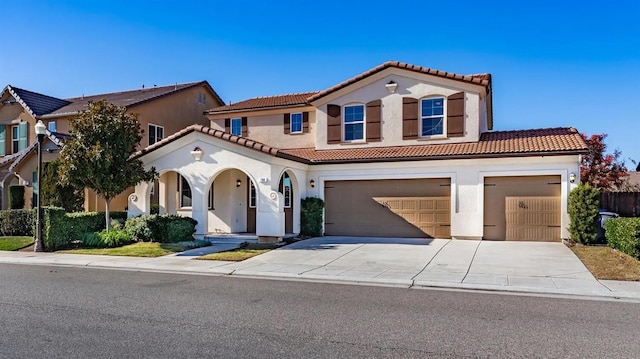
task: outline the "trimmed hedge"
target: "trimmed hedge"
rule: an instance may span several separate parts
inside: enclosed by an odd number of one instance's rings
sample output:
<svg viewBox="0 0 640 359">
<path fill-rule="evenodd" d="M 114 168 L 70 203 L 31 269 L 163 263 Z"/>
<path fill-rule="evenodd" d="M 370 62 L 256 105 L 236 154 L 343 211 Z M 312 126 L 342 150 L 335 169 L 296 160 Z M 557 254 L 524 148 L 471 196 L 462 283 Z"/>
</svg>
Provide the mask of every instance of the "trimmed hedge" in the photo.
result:
<svg viewBox="0 0 640 359">
<path fill-rule="evenodd" d="M 67 214 L 63 208 L 53 207 L 43 207 L 43 241 L 45 250 L 50 251 L 67 247 L 71 244 L 71 240 L 68 234 L 65 230 L 65 224 L 68 224 Z"/>
<path fill-rule="evenodd" d="M 5 236 L 34 236 L 34 229 L 36 218 L 35 210 L 15 209 L 11 209 L 9 210 L 0 210 L 0 235 Z"/>
<path fill-rule="evenodd" d="M 24 199 L 25 187 L 18 185 L 10 185 L 9 188 L 9 209 L 23 209 L 25 203 Z"/>
<path fill-rule="evenodd" d="M 125 231 L 128 232 L 135 241 L 150 242 L 172 243 L 176 242 L 193 240 L 193 235 L 195 232 L 195 228 L 197 221 L 189 217 L 183 217 L 175 215 L 154 215 L 145 215 L 128 219 L 125 224 Z"/>
<path fill-rule="evenodd" d="M 323 200 L 315 197 L 308 197 L 301 200 L 301 229 L 300 234 L 310 236 L 322 236 L 323 209 L 325 204 Z"/>
<path fill-rule="evenodd" d="M 105 229 L 105 212 L 77 212 L 75 213 L 68 213 L 66 216 L 68 221 L 64 224 L 65 230 L 72 241 L 82 240 L 85 234 L 99 232 Z M 123 211 L 110 212 L 110 218 L 113 220 L 126 220 L 127 216 L 127 213 Z"/>
<path fill-rule="evenodd" d="M 640 259 L 640 218 L 627 218 L 619 217 L 617 218 L 612 218 L 606 221 L 605 226 L 606 231 L 605 233 L 609 246 L 636 258 Z"/>
<path fill-rule="evenodd" d="M 597 218 L 599 212 L 600 200 L 600 192 L 595 188 L 587 184 L 580 184 L 569 193 L 568 206 L 568 213 L 570 217 L 570 224 L 569 231 L 571 236 L 571 240 L 584 244 L 589 244 L 595 241 L 598 229 Z"/>
</svg>

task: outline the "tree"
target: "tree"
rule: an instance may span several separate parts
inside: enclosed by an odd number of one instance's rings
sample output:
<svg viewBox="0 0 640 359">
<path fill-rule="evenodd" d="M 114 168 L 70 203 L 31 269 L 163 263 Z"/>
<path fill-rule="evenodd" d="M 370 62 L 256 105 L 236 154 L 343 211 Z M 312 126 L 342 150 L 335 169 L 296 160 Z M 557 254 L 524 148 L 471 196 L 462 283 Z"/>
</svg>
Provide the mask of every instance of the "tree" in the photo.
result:
<svg viewBox="0 0 640 359">
<path fill-rule="evenodd" d="M 581 181 L 601 190 L 608 190 L 618 188 L 626 182 L 627 170 L 623 162 L 618 161 L 621 155 L 621 151 L 615 150 L 613 154 L 605 154 L 607 146 L 604 142 L 608 134 L 596 134 L 589 137 L 581 133 L 582 138 L 587 144 L 589 152 L 582 157 L 582 161 L 580 169 Z"/>
<path fill-rule="evenodd" d="M 59 158 L 53 161 L 44 163 L 43 166 L 42 182 L 40 185 L 39 189 L 42 196 L 42 204 L 45 206 L 51 206 L 62 207 L 68 212 L 80 211 L 82 209 L 83 201 L 83 190 L 75 188 L 70 185 L 63 185 L 60 183 Z"/>
<path fill-rule="evenodd" d="M 64 146 L 61 151 L 60 162 L 61 184 L 80 188 L 90 188 L 105 201 L 105 211 L 106 229 L 110 230 L 109 204 L 112 199 L 127 189 L 141 182 L 153 180 L 158 176 L 154 168 L 146 172 L 140 159 L 130 159 L 142 137 L 142 132 L 136 114 L 127 114 L 125 108 L 113 105 L 104 100 L 95 102 L 90 102 L 87 109 L 80 112 L 78 117 L 70 121 L 71 128 L 70 132 L 71 138 Z"/>
</svg>

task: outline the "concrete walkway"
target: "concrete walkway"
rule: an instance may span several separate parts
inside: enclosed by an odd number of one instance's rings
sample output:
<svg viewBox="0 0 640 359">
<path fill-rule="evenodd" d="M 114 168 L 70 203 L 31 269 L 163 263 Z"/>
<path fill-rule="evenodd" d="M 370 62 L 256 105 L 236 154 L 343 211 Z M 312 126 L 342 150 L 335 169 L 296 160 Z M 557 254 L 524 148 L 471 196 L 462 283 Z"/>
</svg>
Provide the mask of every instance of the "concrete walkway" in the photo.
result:
<svg viewBox="0 0 640 359">
<path fill-rule="evenodd" d="M 237 247 L 239 243 L 217 243 L 213 246 L 158 258 L 145 258 L 68 254 L 19 252 L 0 252 L 0 263 L 8 263 L 79 266 L 188 273 L 316 280 L 335 282 L 379 284 L 412 287 L 440 287 L 616 298 L 640 300 L 640 282 L 600 281 L 596 280 L 571 250 L 561 243 L 508 242 L 378 238 L 322 237 L 298 242 L 241 262 L 194 260 L 196 256 Z"/>
</svg>

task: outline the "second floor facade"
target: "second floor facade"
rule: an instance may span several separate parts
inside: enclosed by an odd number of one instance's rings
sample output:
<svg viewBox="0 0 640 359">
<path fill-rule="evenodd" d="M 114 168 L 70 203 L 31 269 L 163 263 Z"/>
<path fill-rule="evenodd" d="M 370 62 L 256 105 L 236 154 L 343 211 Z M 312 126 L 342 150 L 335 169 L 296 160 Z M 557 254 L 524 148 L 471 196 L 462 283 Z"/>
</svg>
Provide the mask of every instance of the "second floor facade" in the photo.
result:
<svg viewBox="0 0 640 359">
<path fill-rule="evenodd" d="M 278 148 L 313 148 L 317 150 L 330 150 L 352 148 L 387 147 L 448 143 L 478 142 L 481 134 L 492 129 L 491 75 L 485 74 L 464 76 L 396 62 L 388 62 L 323 91 L 256 98 L 212 109 L 206 112 L 212 128 L 221 130 Z"/>
</svg>

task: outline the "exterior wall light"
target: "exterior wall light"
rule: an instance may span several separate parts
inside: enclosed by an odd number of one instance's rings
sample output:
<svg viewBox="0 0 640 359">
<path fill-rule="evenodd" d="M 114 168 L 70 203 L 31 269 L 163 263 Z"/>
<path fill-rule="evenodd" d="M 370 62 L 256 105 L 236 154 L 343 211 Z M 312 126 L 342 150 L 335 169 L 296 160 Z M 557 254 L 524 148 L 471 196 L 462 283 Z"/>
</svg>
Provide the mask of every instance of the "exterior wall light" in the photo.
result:
<svg viewBox="0 0 640 359">
<path fill-rule="evenodd" d="M 236 187 L 240 187 L 242 183 L 243 182 L 239 179 L 237 179 L 236 183 Z"/>
<path fill-rule="evenodd" d="M 315 187 L 315 182 L 312 178 L 309 182 L 310 187 L 313 188 Z"/>
<path fill-rule="evenodd" d="M 570 173 L 569 175 L 569 179 L 570 183 L 574 183 L 576 179 L 576 174 L 574 173 Z"/>
<path fill-rule="evenodd" d="M 385 86 L 388 92 L 391 94 L 395 93 L 397 89 L 398 85 L 397 83 L 392 80 L 385 85 Z"/>
<path fill-rule="evenodd" d="M 193 157 L 195 161 L 200 161 L 202 157 L 203 153 L 203 151 L 198 147 L 196 147 L 190 152 Z"/>
</svg>

